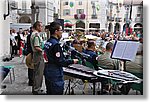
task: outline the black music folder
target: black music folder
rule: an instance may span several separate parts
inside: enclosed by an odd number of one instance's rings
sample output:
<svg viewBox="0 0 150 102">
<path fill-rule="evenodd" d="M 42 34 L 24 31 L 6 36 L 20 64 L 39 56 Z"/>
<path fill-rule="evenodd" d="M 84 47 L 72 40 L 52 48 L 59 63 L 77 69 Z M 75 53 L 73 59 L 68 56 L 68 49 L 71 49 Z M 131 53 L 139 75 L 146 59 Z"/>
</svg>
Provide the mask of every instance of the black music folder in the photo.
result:
<svg viewBox="0 0 150 102">
<path fill-rule="evenodd" d="M 135 59 L 136 54 L 139 46 L 139 42 L 133 41 L 121 41 L 119 40 L 115 42 L 112 53 L 111 54 L 111 58 L 125 60 L 130 61 L 134 61 Z"/>
</svg>

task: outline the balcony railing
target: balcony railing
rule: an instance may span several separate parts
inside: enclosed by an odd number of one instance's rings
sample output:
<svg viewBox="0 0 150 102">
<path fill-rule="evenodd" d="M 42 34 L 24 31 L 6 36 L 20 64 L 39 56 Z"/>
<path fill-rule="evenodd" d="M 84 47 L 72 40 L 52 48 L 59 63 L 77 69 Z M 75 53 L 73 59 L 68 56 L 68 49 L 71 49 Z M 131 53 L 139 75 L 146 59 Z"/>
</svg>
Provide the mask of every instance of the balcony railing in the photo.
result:
<svg viewBox="0 0 150 102">
<path fill-rule="evenodd" d="M 143 22 L 143 18 L 140 17 L 136 17 L 135 20 L 135 22 Z"/>
<path fill-rule="evenodd" d="M 107 20 L 110 21 L 114 21 L 114 17 L 108 16 L 107 15 Z"/>
<path fill-rule="evenodd" d="M 122 21 L 121 18 L 117 17 L 118 18 L 115 18 L 116 23 L 117 22 L 121 22 Z"/>
<path fill-rule="evenodd" d="M 76 19 L 85 19 L 85 14 L 75 14 L 74 17 Z"/>
<path fill-rule="evenodd" d="M 126 18 L 124 18 L 124 22 L 129 23 L 130 21 L 130 19 Z"/>
<path fill-rule="evenodd" d="M 97 15 L 93 15 L 92 13 L 91 18 L 93 19 L 97 19 Z"/>
<path fill-rule="evenodd" d="M 31 14 L 31 9 L 18 9 L 18 14 Z"/>
</svg>

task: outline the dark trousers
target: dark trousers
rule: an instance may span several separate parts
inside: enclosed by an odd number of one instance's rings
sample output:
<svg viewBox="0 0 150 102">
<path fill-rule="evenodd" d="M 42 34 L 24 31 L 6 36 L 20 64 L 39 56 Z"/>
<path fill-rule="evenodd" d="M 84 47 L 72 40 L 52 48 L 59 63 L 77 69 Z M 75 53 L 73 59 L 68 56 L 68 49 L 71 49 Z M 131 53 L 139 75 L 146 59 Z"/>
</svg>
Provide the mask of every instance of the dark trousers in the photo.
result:
<svg viewBox="0 0 150 102">
<path fill-rule="evenodd" d="M 29 85 L 33 85 L 33 69 L 28 68 L 28 73 Z"/>
<path fill-rule="evenodd" d="M 129 92 L 131 88 L 131 84 L 129 83 L 125 84 L 124 83 L 120 89 L 121 93 L 125 95 L 127 95 Z"/>
<path fill-rule="evenodd" d="M 12 46 L 12 50 L 11 57 L 13 57 L 13 55 L 17 55 L 17 46 L 15 45 L 16 46 Z"/>
<path fill-rule="evenodd" d="M 49 64 L 47 65 L 46 63 L 45 67 L 44 72 L 45 79 L 46 89 L 48 95 L 63 95 L 64 86 L 63 73 L 63 69 L 62 68 L 57 66 L 58 65 Z"/>
<path fill-rule="evenodd" d="M 64 81 L 63 80 L 57 81 L 50 81 L 49 79 L 45 78 L 46 89 L 47 93 L 46 91 L 47 95 L 63 95 L 64 85 Z"/>
</svg>

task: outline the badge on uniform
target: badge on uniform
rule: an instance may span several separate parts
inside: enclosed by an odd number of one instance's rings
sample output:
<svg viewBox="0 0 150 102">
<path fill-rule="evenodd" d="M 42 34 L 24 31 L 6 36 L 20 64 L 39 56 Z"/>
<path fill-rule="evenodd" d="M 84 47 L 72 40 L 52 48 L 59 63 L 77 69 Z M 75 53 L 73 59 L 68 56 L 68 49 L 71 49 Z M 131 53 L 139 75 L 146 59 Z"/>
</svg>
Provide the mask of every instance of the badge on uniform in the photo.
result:
<svg viewBox="0 0 150 102">
<path fill-rule="evenodd" d="M 56 57 L 60 57 L 60 52 L 57 52 L 56 55 Z"/>
</svg>

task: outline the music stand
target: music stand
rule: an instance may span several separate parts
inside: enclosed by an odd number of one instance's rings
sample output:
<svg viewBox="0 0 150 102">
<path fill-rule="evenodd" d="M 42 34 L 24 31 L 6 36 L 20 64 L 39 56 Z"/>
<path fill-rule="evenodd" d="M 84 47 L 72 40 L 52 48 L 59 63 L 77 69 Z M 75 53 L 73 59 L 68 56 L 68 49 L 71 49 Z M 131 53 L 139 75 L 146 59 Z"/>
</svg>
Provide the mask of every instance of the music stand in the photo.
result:
<svg viewBox="0 0 150 102">
<path fill-rule="evenodd" d="M 119 41 L 115 41 L 115 42 L 112 53 L 111 54 L 111 58 L 114 59 L 118 59 L 123 61 L 124 63 L 124 71 L 126 71 L 126 61 L 134 61 L 135 59 L 136 54 L 139 46 L 139 42 L 133 41 L 127 40 L 129 41 L 125 41 L 117 40 Z"/>
</svg>

